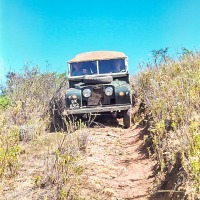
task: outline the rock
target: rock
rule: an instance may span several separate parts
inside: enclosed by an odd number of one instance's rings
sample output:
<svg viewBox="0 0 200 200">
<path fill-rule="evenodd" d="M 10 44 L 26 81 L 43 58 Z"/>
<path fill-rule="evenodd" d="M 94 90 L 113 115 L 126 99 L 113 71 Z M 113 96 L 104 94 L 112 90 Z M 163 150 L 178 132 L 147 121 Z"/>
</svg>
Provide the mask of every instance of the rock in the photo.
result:
<svg viewBox="0 0 200 200">
<path fill-rule="evenodd" d="M 110 197 L 114 195 L 115 193 L 115 191 L 111 188 L 105 188 L 103 191 L 103 193 L 109 196 Z"/>
</svg>

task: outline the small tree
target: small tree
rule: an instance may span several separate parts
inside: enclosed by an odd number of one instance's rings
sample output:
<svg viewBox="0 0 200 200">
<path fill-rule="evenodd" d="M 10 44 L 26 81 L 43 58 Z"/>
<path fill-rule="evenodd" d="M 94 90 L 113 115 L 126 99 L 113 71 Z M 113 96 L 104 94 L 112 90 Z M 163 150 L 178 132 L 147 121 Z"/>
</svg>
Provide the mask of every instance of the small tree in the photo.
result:
<svg viewBox="0 0 200 200">
<path fill-rule="evenodd" d="M 154 60 L 155 65 L 157 66 L 157 65 L 167 61 L 169 47 L 164 47 L 166 48 L 162 48 L 158 50 L 152 50 L 152 52 Z"/>
</svg>

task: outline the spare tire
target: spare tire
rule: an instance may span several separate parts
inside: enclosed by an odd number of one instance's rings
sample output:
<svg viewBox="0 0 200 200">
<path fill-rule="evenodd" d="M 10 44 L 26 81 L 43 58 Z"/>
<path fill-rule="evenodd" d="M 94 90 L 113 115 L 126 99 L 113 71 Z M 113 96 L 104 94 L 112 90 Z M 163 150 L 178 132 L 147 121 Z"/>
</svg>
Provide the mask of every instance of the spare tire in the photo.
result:
<svg viewBox="0 0 200 200">
<path fill-rule="evenodd" d="M 90 76 L 85 76 L 83 79 L 83 83 L 88 84 L 99 84 L 103 83 L 101 84 L 110 83 L 113 81 L 113 77 L 108 75 L 109 76 L 96 76 L 98 77 Z"/>
</svg>

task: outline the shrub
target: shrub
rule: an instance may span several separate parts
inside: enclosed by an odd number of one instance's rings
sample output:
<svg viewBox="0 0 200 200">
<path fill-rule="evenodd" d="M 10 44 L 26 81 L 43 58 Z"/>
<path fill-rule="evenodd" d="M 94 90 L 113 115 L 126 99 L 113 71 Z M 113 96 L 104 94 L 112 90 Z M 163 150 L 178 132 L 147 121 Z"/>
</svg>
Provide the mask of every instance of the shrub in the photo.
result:
<svg viewBox="0 0 200 200">
<path fill-rule="evenodd" d="M 38 187 L 44 187 L 49 186 L 53 189 L 57 188 L 54 193 L 55 199 L 79 199 L 80 191 L 79 192 L 80 180 L 80 176 L 83 170 L 81 163 L 81 153 L 86 151 L 87 143 L 88 129 L 82 129 L 81 124 L 76 132 L 71 133 L 57 132 L 56 146 L 49 150 L 49 154 L 46 160 L 46 168 L 45 173 L 37 175 L 35 178 L 35 185 Z"/>
<path fill-rule="evenodd" d="M 2 96 L 0 96 L 0 110 L 8 108 L 8 107 L 10 104 L 11 103 L 8 97 Z"/>
<path fill-rule="evenodd" d="M 188 197 L 189 198 L 199 194 L 200 190 L 199 186 L 200 168 L 200 144 L 199 146 L 200 131 L 200 53 L 183 54 L 178 61 L 170 58 L 169 57 L 161 62 L 159 66 L 154 63 L 148 63 L 146 68 L 135 77 L 134 87 L 138 94 L 143 100 L 148 110 L 150 128 L 149 128 L 151 140 L 154 148 L 155 154 L 159 162 L 163 183 L 168 174 L 172 172 L 177 163 L 177 158 L 181 156 L 180 167 L 177 172 L 177 177 L 170 189 L 183 190 Z"/>
<path fill-rule="evenodd" d="M 18 159 L 20 154 L 19 137 L 19 130 L 17 127 L 13 126 L 14 127 L 7 126 L 7 122 L 5 120 L 1 115 L 0 117 L 0 178 L 4 177 L 5 176 L 13 176 L 17 174 L 18 168 L 19 167 L 18 163 Z"/>
<path fill-rule="evenodd" d="M 49 118 L 49 105 L 51 100 L 59 88 L 67 84 L 67 80 L 65 74 L 47 73 L 40 73 L 38 67 L 31 67 L 33 68 L 26 67 L 23 73 L 17 73 L 9 72 L 7 76 L 7 85 L 5 93 L 9 98 L 12 104 L 11 113 L 12 111 L 12 116 L 10 116 L 12 123 L 19 125 L 23 125 L 28 124 L 31 122 L 38 121 L 38 119 L 43 120 L 47 117 Z M 50 123 L 46 124 L 47 125 Z"/>
<path fill-rule="evenodd" d="M 67 82 L 64 74 L 48 73 L 40 73 L 37 67 L 30 68 L 26 67 L 23 73 L 19 73 L 9 72 L 7 76 L 7 84 L 3 92 L 4 96 L 0 96 L 0 111 L 1 109 L 0 118 L 0 178 L 9 175 L 14 175 L 17 173 L 19 156 L 20 156 L 20 150 L 19 141 L 27 142 L 33 139 L 36 139 L 38 135 L 45 131 L 48 127 L 50 123 L 49 120 L 49 105 L 52 98 L 55 92 L 59 89 L 62 84 Z"/>
</svg>

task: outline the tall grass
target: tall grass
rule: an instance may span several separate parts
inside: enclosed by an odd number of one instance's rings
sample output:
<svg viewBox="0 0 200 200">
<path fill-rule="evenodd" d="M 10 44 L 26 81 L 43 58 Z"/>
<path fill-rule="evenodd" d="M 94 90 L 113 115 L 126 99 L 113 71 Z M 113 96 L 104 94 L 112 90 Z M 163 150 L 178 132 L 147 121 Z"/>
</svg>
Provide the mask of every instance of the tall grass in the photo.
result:
<svg viewBox="0 0 200 200">
<path fill-rule="evenodd" d="M 161 184 L 161 188 L 170 189 L 173 191 L 182 191 L 183 197 L 191 198 L 191 199 L 199 197 L 200 191 L 200 53 L 190 53 L 182 55 L 179 60 L 175 60 L 168 57 L 161 61 L 159 65 L 155 62 L 142 65 L 145 67 L 134 79 L 133 88 L 144 102 L 148 111 L 148 121 L 150 125 L 149 129 L 150 135 L 154 150 L 160 166 L 160 178 L 163 184 Z M 166 185 L 166 181 L 170 175 L 173 180 L 173 184 L 167 188 Z M 176 167 L 176 176 L 173 174 Z M 176 194 L 172 192 L 171 197 Z"/>
<path fill-rule="evenodd" d="M 46 162 L 45 171 L 34 176 L 35 189 L 40 188 L 48 190 L 51 190 L 48 195 L 50 198 L 57 199 L 78 199 L 79 193 L 79 177 L 83 169 L 80 160 L 81 154 L 86 152 L 88 134 L 84 124 L 80 121 L 75 122 L 73 119 L 70 121 L 62 116 L 63 102 L 67 86 L 67 81 L 65 74 L 47 73 L 43 74 L 39 72 L 39 68 L 25 68 L 22 73 L 16 73 L 10 72 L 7 76 L 7 84 L 3 94 L 0 98 L 0 180 L 8 181 L 9 179 L 18 174 L 23 163 L 20 163 L 20 157 L 21 153 L 26 153 L 27 144 L 25 143 L 29 142 L 30 146 L 33 145 L 39 141 L 40 135 L 50 130 L 52 125 L 55 130 L 60 130 L 57 134 L 56 140 L 51 141 L 48 150 L 44 156 Z M 64 124 L 65 130 L 61 130 L 62 124 L 61 126 L 59 119 Z"/>
<path fill-rule="evenodd" d="M 16 73 L 10 72 L 7 76 L 7 85 L 5 94 L 10 100 L 12 104 L 12 108 L 15 108 L 15 118 L 13 118 L 15 124 L 21 125 L 22 124 L 31 122 L 35 120 L 35 118 L 40 119 L 45 118 L 49 109 L 49 105 L 51 100 L 55 94 L 57 90 L 62 86 L 60 85 L 66 84 L 66 79 L 64 74 L 60 75 L 53 73 L 48 72 L 43 74 L 39 72 L 39 69 L 34 67 L 29 69 L 27 66 L 22 73 Z"/>
<path fill-rule="evenodd" d="M 33 67 L 31 68 L 26 67 L 22 73 L 17 73 L 9 72 L 7 76 L 7 83 L 3 93 L 0 98 L 0 178 L 6 177 L 8 176 L 17 174 L 18 163 L 18 159 L 20 155 L 20 146 L 19 142 L 22 141 L 26 142 L 36 138 L 40 134 L 49 128 L 50 120 L 49 108 L 50 102 L 53 97 L 62 84 L 66 83 L 66 79 L 64 75 L 59 75 L 55 73 L 47 73 L 43 74 L 39 72 L 38 68 Z"/>
</svg>

